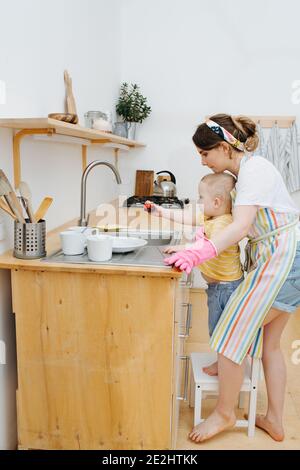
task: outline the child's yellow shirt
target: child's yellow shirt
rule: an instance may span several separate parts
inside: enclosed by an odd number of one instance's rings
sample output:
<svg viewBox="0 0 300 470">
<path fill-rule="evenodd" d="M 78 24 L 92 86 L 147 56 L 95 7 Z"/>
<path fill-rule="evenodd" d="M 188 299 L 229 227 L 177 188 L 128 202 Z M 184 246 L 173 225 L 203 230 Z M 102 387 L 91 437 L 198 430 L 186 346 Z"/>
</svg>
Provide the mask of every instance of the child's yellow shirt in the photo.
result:
<svg viewBox="0 0 300 470">
<path fill-rule="evenodd" d="M 204 263 L 199 266 L 200 271 L 205 275 L 219 281 L 232 281 L 240 279 L 243 275 L 243 272 L 240 259 L 240 252 L 239 245 L 235 244 L 225 250 L 216 257 Z M 231 213 L 213 218 L 204 218 L 204 230 L 205 236 L 209 239 L 224 229 L 227 225 L 231 224 L 233 219 Z"/>
</svg>

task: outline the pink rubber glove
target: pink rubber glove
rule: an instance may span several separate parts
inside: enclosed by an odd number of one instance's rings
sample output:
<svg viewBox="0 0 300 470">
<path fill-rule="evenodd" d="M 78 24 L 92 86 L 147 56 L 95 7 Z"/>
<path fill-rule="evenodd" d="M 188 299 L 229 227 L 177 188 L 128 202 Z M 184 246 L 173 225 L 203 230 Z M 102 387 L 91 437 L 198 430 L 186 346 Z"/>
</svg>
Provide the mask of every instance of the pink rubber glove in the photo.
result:
<svg viewBox="0 0 300 470">
<path fill-rule="evenodd" d="M 200 238 L 198 241 L 188 248 L 184 250 L 178 252 L 174 254 L 170 257 L 164 260 L 165 264 L 174 266 L 178 268 L 182 271 L 184 271 L 188 274 L 192 271 L 193 267 L 197 266 L 217 256 L 218 254 L 215 246 L 212 241 L 206 238 Z"/>
</svg>

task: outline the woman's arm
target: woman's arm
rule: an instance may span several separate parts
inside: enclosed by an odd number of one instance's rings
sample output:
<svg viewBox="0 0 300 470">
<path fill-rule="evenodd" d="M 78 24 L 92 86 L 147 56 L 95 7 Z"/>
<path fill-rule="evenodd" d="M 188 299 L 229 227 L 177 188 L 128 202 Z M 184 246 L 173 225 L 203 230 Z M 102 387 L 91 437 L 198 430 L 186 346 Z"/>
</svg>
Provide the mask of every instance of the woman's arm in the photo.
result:
<svg viewBox="0 0 300 470">
<path fill-rule="evenodd" d="M 220 232 L 212 237 L 211 240 L 214 244 L 216 248 L 218 254 L 236 243 L 240 242 L 244 238 L 246 237 L 255 219 L 257 211 L 257 206 L 236 206 L 233 211 L 233 222 Z"/>
</svg>

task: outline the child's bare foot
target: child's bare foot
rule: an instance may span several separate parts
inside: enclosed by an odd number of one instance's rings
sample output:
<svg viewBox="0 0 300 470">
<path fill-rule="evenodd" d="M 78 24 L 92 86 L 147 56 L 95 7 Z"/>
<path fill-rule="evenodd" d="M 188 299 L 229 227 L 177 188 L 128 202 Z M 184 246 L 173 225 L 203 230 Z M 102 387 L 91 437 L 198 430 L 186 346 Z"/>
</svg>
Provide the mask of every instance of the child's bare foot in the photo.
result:
<svg viewBox="0 0 300 470">
<path fill-rule="evenodd" d="M 203 442 L 220 433 L 225 430 L 234 426 L 236 422 L 236 418 L 234 412 L 229 416 L 226 416 L 215 410 L 204 422 L 194 427 L 190 434 L 189 433 L 189 438 L 196 443 Z"/>
<path fill-rule="evenodd" d="M 210 376 L 217 376 L 218 374 L 218 362 L 216 362 L 206 367 L 203 367 L 203 372 Z"/>
<path fill-rule="evenodd" d="M 256 418 L 256 426 L 261 429 L 268 433 L 274 440 L 279 442 L 284 440 L 284 431 L 281 425 L 276 423 L 272 422 L 264 416 L 262 415 L 257 415 Z"/>
</svg>

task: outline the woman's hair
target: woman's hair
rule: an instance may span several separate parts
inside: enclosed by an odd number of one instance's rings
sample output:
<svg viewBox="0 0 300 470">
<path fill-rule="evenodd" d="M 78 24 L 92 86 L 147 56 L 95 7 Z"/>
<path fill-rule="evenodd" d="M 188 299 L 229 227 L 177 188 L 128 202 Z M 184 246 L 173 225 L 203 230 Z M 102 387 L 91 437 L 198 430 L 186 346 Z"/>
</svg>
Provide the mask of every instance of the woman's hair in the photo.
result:
<svg viewBox="0 0 300 470">
<path fill-rule="evenodd" d="M 253 152 L 258 147 L 259 139 L 255 122 L 245 116 L 240 116 L 234 117 L 227 114 L 217 114 L 208 118 L 223 127 L 237 139 L 244 144 L 246 151 Z M 205 150 L 210 150 L 220 145 L 224 140 L 204 123 L 201 123 L 193 136 L 193 143 L 199 148 Z M 239 152 L 241 150 L 234 149 Z"/>
</svg>

